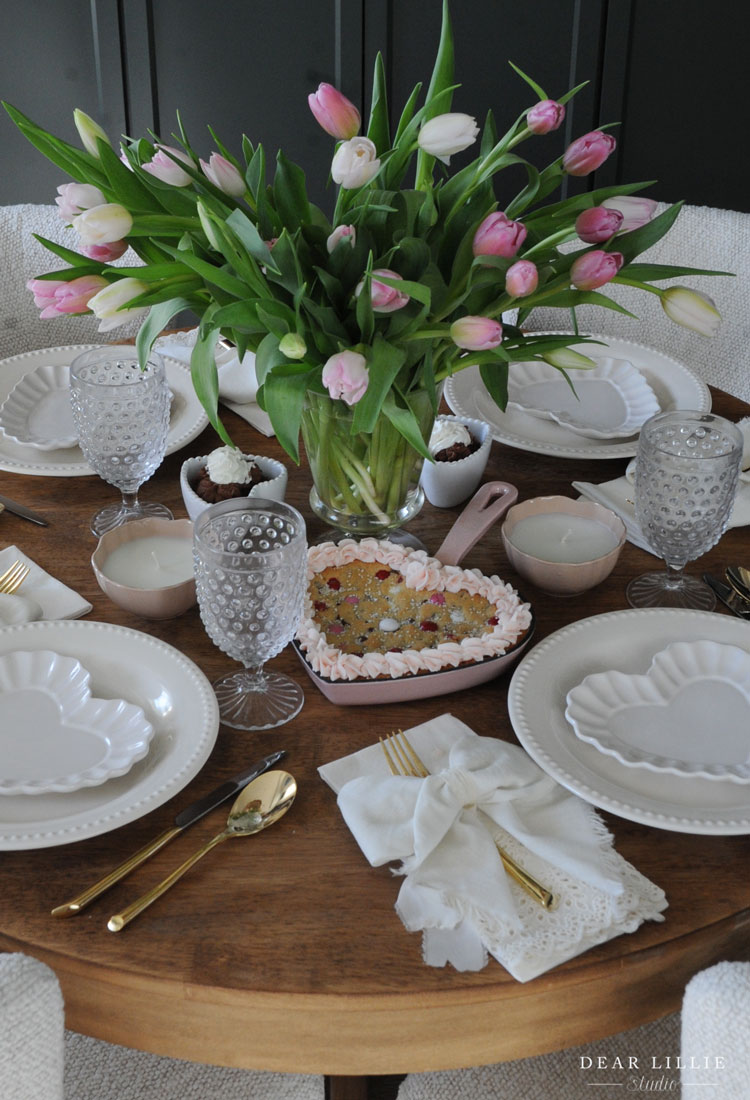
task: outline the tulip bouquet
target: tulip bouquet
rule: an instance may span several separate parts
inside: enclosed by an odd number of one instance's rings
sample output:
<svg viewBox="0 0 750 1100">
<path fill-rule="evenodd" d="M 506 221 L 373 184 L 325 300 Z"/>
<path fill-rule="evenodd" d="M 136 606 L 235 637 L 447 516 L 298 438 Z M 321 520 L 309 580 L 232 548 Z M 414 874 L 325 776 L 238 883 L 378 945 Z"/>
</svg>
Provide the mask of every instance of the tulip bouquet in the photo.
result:
<svg viewBox="0 0 750 1100">
<path fill-rule="evenodd" d="M 680 204 L 655 217 L 655 202 L 633 196 L 647 183 L 601 188 L 559 201 L 548 200 L 566 176 L 584 176 L 598 168 L 616 147 L 607 126 L 578 138 L 542 171 L 518 155 L 518 145 L 559 128 L 568 101 L 583 85 L 554 100 L 517 68 L 532 93 L 530 106 L 500 135 L 490 112 L 481 131 L 473 117 L 451 111 L 454 87 L 452 32 L 445 0 L 440 45 L 424 102 L 418 84 L 392 128 L 386 99 L 384 65 L 378 56 L 366 134 L 357 107 L 327 83 L 308 98 L 313 116 L 336 143 L 330 170 L 336 196 L 330 216 L 308 199 L 303 171 L 279 151 L 270 180 L 265 151 L 245 138 L 238 158 L 211 133 L 218 149 L 203 161 L 180 126 L 177 147 L 146 139 L 124 139 L 116 152 L 99 126 L 79 110 L 74 115 L 83 151 L 57 139 L 7 104 L 10 115 L 30 141 L 76 181 L 59 187 L 60 213 L 79 231 L 80 254 L 42 239 L 67 265 L 30 283 L 45 316 L 89 310 L 99 316 L 103 332 L 143 312 L 138 344 L 142 357 L 175 314 L 189 308 L 201 318 L 192 363 L 193 384 L 218 433 L 231 443 L 219 417 L 215 345 L 220 335 L 255 355 L 259 402 L 268 413 L 280 442 L 297 461 L 301 426 L 320 498 L 328 501 L 328 518 L 375 516 L 383 527 L 403 517 L 402 496 L 414 490 L 415 470 L 428 455 L 427 442 L 443 379 L 474 364 L 499 408 L 506 407 L 508 364 L 539 358 L 561 369 L 594 365 L 568 346 L 583 338 L 526 333 L 520 325 L 536 304 L 571 310 L 583 302 L 625 312 L 599 289 L 609 282 L 624 282 L 658 295 L 671 318 L 708 332 L 720 319 L 713 303 L 686 288 L 653 285 L 694 269 L 635 263 L 637 257 L 671 228 Z M 143 263 L 133 268 L 111 266 L 129 244 Z M 477 144 L 477 156 L 452 174 L 450 158 Z M 503 313 L 519 308 L 518 324 L 503 323 Z"/>
</svg>

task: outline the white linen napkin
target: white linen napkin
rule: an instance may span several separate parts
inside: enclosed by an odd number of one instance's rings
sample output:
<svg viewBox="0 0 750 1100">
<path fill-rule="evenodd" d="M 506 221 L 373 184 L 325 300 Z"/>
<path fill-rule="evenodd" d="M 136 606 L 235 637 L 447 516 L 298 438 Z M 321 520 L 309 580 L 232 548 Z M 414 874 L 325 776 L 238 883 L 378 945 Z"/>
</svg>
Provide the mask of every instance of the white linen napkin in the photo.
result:
<svg viewBox="0 0 750 1100">
<path fill-rule="evenodd" d="M 335 790 L 343 817 L 369 862 L 375 867 L 400 859 L 396 873 L 404 876 L 395 909 L 409 931 L 423 931 L 423 960 L 438 967 L 450 962 L 458 970 L 481 969 L 490 954 L 519 981 L 527 981 L 594 946 L 636 928 L 646 919 L 658 920 L 667 903 L 664 893 L 615 852 L 612 839 L 595 809 L 551 779 L 520 748 L 492 738 L 481 737 L 452 715 L 446 714 L 407 731 L 407 737 L 431 774 L 426 780 L 391 775 L 380 743 L 318 768 L 320 776 Z M 507 876 L 494 841 L 561 900 L 556 909 L 544 911 Z"/>
<path fill-rule="evenodd" d="M 76 592 L 46 572 L 15 546 L 11 545 L 0 551 L 0 575 L 17 560 L 29 566 L 29 572 L 18 593 L 30 597 L 40 605 L 43 619 L 52 620 L 78 618 L 89 613 L 93 606 Z"/>
<path fill-rule="evenodd" d="M 256 398 L 258 388 L 254 365 L 255 353 L 249 352 L 240 360 L 234 350 L 217 347 L 216 357 L 219 385 L 219 396 L 222 403 L 239 415 L 264 435 L 273 437 L 274 433 L 269 416 L 258 406 Z M 198 330 L 196 328 L 188 331 L 171 334 L 157 338 L 154 345 L 156 349 L 189 365 Z"/>
<path fill-rule="evenodd" d="M 648 545 L 636 520 L 633 496 L 635 458 L 628 465 L 625 473 L 622 477 L 598 484 L 576 481 L 572 482 L 572 487 L 584 497 L 608 507 L 620 517 L 625 525 L 628 540 L 642 549 L 658 557 L 662 557 Z M 731 528 L 750 524 L 750 416 L 736 423 L 745 440 L 741 471 L 737 493 L 728 526 Z"/>
</svg>

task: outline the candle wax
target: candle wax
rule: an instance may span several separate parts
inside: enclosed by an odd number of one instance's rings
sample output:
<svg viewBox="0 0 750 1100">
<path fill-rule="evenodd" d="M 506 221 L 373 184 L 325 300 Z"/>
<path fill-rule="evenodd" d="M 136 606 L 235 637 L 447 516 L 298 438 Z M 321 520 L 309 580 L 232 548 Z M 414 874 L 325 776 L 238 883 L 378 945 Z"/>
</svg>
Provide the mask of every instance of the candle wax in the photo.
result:
<svg viewBox="0 0 750 1100">
<path fill-rule="evenodd" d="M 115 548 L 107 557 L 101 567 L 103 573 L 113 581 L 133 588 L 150 589 L 166 587 L 189 579 L 193 574 L 192 542 L 188 538 L 152 535 L 134 539 Z"/>
<path fill-rule="evenodd" d="M 560 512 L 550 512 L 527 516 L 519 520 L 508 534 L 509 540 L 518 550 L 543 560 L 558 563 L 580 563 L 595 560 L 614 550 L 619 540 L 609 528 L 597 520 L 582 516 Z"/>
</svg>

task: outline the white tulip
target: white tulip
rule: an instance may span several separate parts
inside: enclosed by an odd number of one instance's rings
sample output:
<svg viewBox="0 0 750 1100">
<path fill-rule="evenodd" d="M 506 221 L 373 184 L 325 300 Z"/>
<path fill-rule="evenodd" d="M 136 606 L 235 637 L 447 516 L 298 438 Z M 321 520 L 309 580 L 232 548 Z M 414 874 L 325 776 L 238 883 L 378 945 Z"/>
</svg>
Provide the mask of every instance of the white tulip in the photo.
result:
<svg viewBox="0 0 750 1100">
<path fill-rule="evenodd" d="M 119 241 L 126 237 L 132 228 L 133 220 L 130 214 L 122 205 L 115 203 L 107 203 L 90 208 L 72 219 L 72 224 L 79 234 L 83 245 L 102 245 Z"/>
<path fill-rule="evenodd" d="M 355 137 L 340 144 L 333 158 L 331 169 L 331 174 L 334 181 L 346 189 L 358 188 L 369 182 L 379 171 L 380 165 L 375 144 L 366 137 Z"/>
<path fill-rule="evenodd" d="M 460 113 L 446 113 L 428 120 L 422 127 L 418 136 L 418 144 L 423 151 L 436 157 L 444 163 L 449 164 L 450 156 L 462 151 L 474 143 L 479 133 L 479 128 L 474 117 Z"/>
<path fill-rule="evenodd" d="M 99 332 L 106 332 L 124 323 L 146 314 L 150 307 L 140 307 L 129 309 L 121 308 L 130 301 L 149 290 L 149 286 L 145 282 L 131 277 L 127 277 L 112 283 L 89 300 L 88 307 L 101 322 Z"/>
<path fill-rule="evenodd" d="M 663 291 L 661 297 L 662 307 L 669 318 L 680 325 L 707 337 L 713 337 L 718 333 L 722 318 L 714 302 L 708 295 L 684 286 L 674 286 Z"/>
</svg>

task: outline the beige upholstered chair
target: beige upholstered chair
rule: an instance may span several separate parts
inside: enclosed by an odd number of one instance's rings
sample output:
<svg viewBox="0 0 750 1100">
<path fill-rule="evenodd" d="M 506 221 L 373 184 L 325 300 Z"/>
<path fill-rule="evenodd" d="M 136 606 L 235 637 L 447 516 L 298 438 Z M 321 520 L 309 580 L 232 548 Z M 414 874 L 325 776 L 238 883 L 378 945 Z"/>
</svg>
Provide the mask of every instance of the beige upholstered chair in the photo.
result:
<svg viewBox="0 0 750 1100">
<path fill-rule="evenodd" d="M 0 359 L 41 348 L 65 345 L 106 343 L 135 335 L 139 326 L 130 322 L 102 336 L 97 330 L 99 322 L 92 316 L 70 316 L 41 320 L 32 295 L 26 288 L 26 280 L 66 266 L 64 262 L 41 245 L 34 237 L 34 233 L 77 251 L 77 233 L 67 227 L 56 206 L 21 204 L 0 207 Z M 119 266 L 139 264 L 138 256 L 129 251 L 117 262 Z"/>
<path fill-rule="evenodd" d="M 746 1100 L 750 1094 L 750 963 L 721 962 L 696 974 L 686 987 L 681 1012 L 651 1024 L 576 1048 L 522 1060 L 469 1069 L 407 1076 L 400 1086 L 398 1100 L 560 1100 L 579 1100 L 590 1095 L 606 1100 L 633 1094 L 680 1096 L 681 1083 L 683 1100 L 698 1096 L 720 1100 Z"/>
<path fill-rule="evenodd" d="M 693 367 L 704 381 L 746 400 L 750 400 L 750 213 L 695 206 L 685 206 L 668 234 L 637 260 L 665 264 L 688 264 L 695 267 L 733 272 L 735 277 L 682 276 L 658 286 L 685 285 L 708 294 L 716 303 L 723 317 L 722 329 L 715 338 L 706 338 L 679 326 L 667 318 L 656 295 L 612 283 L 601 291 L 630 310 L 638 319 L 594 306 L 582 306 L 577 311 L 580 332 L 609 334 L 649 346 Z M 536 330 L 568 329 L 569 317 L 566 311 L 540 308 L 532 310 L 525 327 Z"/>
<path fill-rule="evenodd" d="M 64 1030 L 64 1005 L 58 981 L 52 969 L 34 958 L 20 953 L 0 954 L 0 1099 L 5 1100 L 324 1100 L 323 1076 L 284 1074 L 217 1067 L 166 1058 L 113 1045 Z"/>
</svg>

